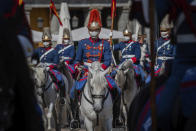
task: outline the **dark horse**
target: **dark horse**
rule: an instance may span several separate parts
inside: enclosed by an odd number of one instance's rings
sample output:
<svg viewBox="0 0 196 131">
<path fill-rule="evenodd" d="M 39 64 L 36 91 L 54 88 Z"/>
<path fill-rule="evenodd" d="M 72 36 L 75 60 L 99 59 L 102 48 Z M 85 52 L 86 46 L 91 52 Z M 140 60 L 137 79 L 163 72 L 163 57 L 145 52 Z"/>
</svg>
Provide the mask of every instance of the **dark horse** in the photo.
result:
<svg viewBox="0 0 196 131">
<path fill-rule="evenodd" d="M 29 71 L 23 51 L 17 38 L 17 33 L 18 33 L 16 28 L 18 25 L 17 21 L 19 18 L 15 20 L 10 19 L 6 20 L 1 17 L 0 18 L 0 61 L 1 59 L 0 66 L 0 130 L 11 131 L 15 130 L 30 131 L 43 131 L 43 125 L 41 117 L 41 112 L 39 112 L 39 108 L 36 99 L 34 95 L 34 88 L 32 80 L 31 80 Z"/>
<path fill-rule="evenodd" d="M 183 131 L 195 131 L 196 127 L 195 125 L 196 115 L 196 106 L 195 95 L 196 87 L 194 82 L 196 81 L 196 66 L 195 68 L 191 68 L 187 70 L 181 82 L 180 91 L 180 96 L 176 98 L 176 102 L 174 103 L 172 111 L 172 115 L 170 119 L 170 127 L 168 127 L 172 130 Z M 130 106 L 130 110 L 128 116 L 128 122 L 129 130 L 134 131 L 147 131 L 151 130 L 151 126 L 152 122 L 151 118 L 150 99 L 150 87 L 146 87 L 148 88 L 141 89 L 143 90 L 138 94 L 134 100 L 133 104 Z M 165 67 L 165 71 L 162 75 L 157 78 L 156 93 L 156 106 L 159 107 L 159 99 L 161 94 L 165 87 L 164 85 L 167 80 L 169 77 L 171 70 L 171 64 L 166 63 Z M 163 124 L 165 124 L 158 121 L 158 125 L 157 126 L 159 131 L 163 131 L 163 130 L 159 128 Z"/>
<path fill-rule="evenodd" d="M 135 98 L 131 106 L 130 107 L 128 115 L 128 126 L 129 130 L 134 131 L 139 131 L 143 130 L 146 131 L 150 129 L 151 127 L 151 119 L 146 119 L 149 118 L 150 113 L 149 112 L 150 108 L 149 104 L 150 105 L 149 101 L 150 97 L 150 86 L 147 87 L 142 89 L 138 95 Z M 162 86 L 166 81 L 168 79 L 171 72 L 171 64 L 169 63 L 163 63 L 165 64 L 162 72 L 164 72 L 165 73 L 161 73 L 161 75 L 156 78 L 156 97 L 158 97 L 159 96 L 161 91 L 163 90 L 164 86 Z M 175 117 L 179 116 L 177 115 L 177 113 Z"/>
</svg>

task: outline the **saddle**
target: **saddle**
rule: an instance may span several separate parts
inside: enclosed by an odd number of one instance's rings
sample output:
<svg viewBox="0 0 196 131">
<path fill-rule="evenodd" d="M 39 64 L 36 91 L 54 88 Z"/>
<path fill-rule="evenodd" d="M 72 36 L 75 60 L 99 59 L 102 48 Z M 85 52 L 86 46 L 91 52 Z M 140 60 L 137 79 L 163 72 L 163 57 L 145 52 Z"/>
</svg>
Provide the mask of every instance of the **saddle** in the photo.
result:
<svg viewBox="0 0 196 131">
<path fill-rule="evenodd" d="M 58 87 L 63 87 L 63 82 L 58 80 L 57 77 L 53 72 L 49 71 L 48 70 L 49 75 L 50 75 L 52 80 L 57 86 Z"/>
</svg>

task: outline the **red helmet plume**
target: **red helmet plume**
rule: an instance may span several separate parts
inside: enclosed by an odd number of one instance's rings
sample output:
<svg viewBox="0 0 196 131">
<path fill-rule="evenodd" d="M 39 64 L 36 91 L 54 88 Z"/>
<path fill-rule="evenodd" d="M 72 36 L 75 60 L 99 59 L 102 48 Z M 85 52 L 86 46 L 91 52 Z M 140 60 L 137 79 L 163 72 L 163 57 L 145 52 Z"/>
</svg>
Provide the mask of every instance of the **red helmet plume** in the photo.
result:
<svg viewBox="0 0 196 131">
<path fill-rule="evenodd" d="M 88 28 L 101 28 L 102 26 L 100 15 L 99 11 L 96 9 L 92 9 L 90 12 L 90 16 L 88 24 Z"/>
</svg>

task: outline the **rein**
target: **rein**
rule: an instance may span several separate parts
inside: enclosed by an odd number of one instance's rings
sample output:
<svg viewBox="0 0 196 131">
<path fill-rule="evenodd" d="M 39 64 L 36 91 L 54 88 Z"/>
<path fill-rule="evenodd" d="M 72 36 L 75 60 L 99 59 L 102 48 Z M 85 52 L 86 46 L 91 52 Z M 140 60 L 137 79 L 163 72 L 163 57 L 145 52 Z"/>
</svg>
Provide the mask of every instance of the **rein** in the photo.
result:
<svg viewBox="0 0 196 131">
<path fill-rule="evenodd" d="M 92 97 L 93 98 L 98 99 L 102 99 L 103 97 L 102 106 L 103 108 L 103 105 L 109 94 L 109 90 L 107 90 L 107 94 L 105 95 L 92 95 L 91 90 L 90 93 Z M 93 102 L 88 99 L 84 92 L 84 90 L 82 93 L 85 99 L 86 101 L 87 99 L 87 102 L 91 104 L 93 107 L 94 103 L 94 100 Z M 96 123 L 97 127 L 99 124 L 99 113 L 96 113 L 97 118 Z"/>
<path fill-rule="evenodd" d="M 44 88 L 44 91 L 48 90 L 50 86 L 51 86 L 53 82 L 52 81 L 48 84 L 47 88 Z M 42 86 L 45 87 L 45 84 Z"/>
<path fill-rule="evenodd" d="M 43 85 L 44 89 L 44 91 L 48 90 L 52 84 L 53 83 L 52 79 L 49 84 L 46 86 L 46 84 Z M 48 81 L 50 76 L 48 75 L 50 74 L 46 74 L 49 72 L 46 72 L 45 77 L 48 79 L 45 81 Z"/>
<path fill-rule="evenodd" d="M 109 91 L 108 90 L 106 95 L 93 95 L 91 94 L 92 98 L 99 99 L 103 98 L 102 104 L 104 104 L 105 101 L 107 98 L 109 94 Z M 92 105 L 95 103 L 89 100 L 85 94 L 83 90 L 83 95 L 85 99 Z M 105 97 L 104 96 L 105 96 Z M 103 97 L 104 97 L 104 98 Z"/>
</svg>

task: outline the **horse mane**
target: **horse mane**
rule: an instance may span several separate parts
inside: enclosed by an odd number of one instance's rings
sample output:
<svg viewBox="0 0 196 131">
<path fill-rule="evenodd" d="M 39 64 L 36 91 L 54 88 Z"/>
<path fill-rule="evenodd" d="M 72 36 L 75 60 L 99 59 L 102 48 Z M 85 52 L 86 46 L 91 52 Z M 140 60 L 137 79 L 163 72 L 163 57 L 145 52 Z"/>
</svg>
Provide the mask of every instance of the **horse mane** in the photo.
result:
<svg viewBox="0 0 196 131">
<path fill-rule="evenodd" d="M 103 72 L 101 68 L 101 64 L 100 63 L 96 61 L 97 62 L 93 62 L 91 67 L 89 67 L 88 80 L 87 78 L 88 83 L 90 84 L 92 83 L 89 83 L 90 81 L 91 80 L 92 80 L 94 85 L 99 85 L 100 87 L 100 84 L 103 84 L 107 82 L 105 76 L 103 76 Z"/>
<path fill-rule="evenodd" d="M 38 79 L 36 80 L 40 83 L 34 83 L 36 84 L 40 87 L 45 84 L 46 79 L 46 75 L 47 75 L 49 74 L 45 74 L 44 70 L 46 70 L 42 67 L 41 67 L 37 66 L 39 67 L 34 67 L 33 70 L 34 74 L 33 75 L 35 79 Z"/>
<path fill-rule="evenodd" d="M 125 75 L 128 79 L 129 77 L 130 81 L 133 81 L 135 77 L 134 71 L 134 67 L 131 61 L 127 60 L 125 61 L 120 65 L 119 70 L 121 70 L 121 75 L 120 77 L 124 77 L 122 75 Z"/>
<path fill-rule="evenodd" d="M 61 62 L 58 66 L 57 69 L 58 67 L 59 71 L 63 73 L 67 79 L 68 81 L 68 87 L 71 87 L 69 88 L 68 88 L 68 92 L 70 92 L 71 88 L 73 85 L 74 81 L 70 72 L 69 71 L 69 70 L 65 64 Z"/>
</svg>

